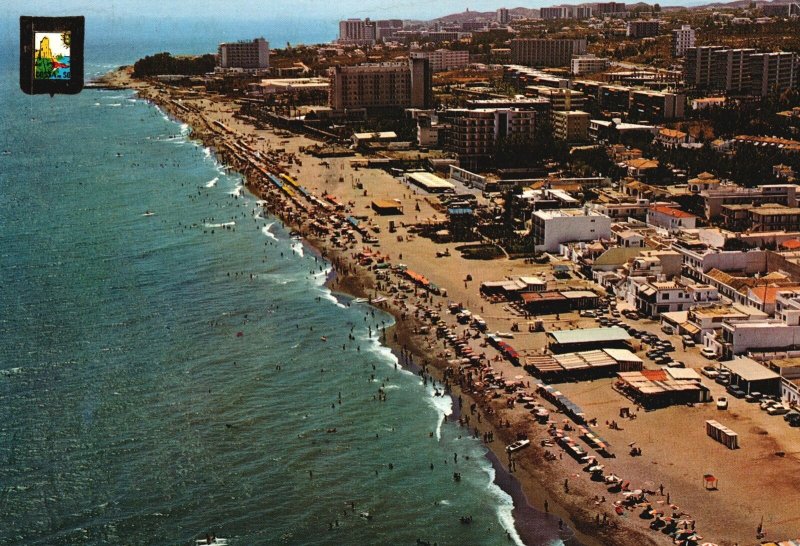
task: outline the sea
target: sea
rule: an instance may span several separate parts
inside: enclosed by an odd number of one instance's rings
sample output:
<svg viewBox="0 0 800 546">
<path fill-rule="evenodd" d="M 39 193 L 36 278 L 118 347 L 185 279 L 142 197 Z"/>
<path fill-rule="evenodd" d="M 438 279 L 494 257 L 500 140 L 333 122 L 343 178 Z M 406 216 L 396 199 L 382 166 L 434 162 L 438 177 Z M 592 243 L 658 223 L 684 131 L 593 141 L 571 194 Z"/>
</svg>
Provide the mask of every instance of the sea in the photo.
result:
<svg viewBox="0 0 800 546">
<path fill-rule="evenodd" d="M 244 190 L 241 176 L 224 168 L 212 151 L 191 138 L 189 127 L 127 91 L 87 89 L 75 96 L 26 96 L 18 87 L 16 20 L 3 20 L 0 52 L 0 479 L 0 545 L 187 545 L 209 534 L 227 538 L 231 545 L 290 544 L 436 544 L 440 545 L 577 544 L 568 530 L 558 532 L 556 518 L 519 505 L 495 483 L 495 470 L 483 445 L 451 419 L 455 402 L 403 366 L 379 338 L 379 329 L 392 324 L 393 317 L 324 287 L 331 266 L 269 214 Z M 214 52 L 219 41 L 264 36 L 274 45 L 321 42 L 335 38 L 335 20 L 301 25 L 288 21 L 221 23 L 193 20 L 89 19 L 86 34 L 86 79 L 155 52 L 192 53 Z"/>
</svg>

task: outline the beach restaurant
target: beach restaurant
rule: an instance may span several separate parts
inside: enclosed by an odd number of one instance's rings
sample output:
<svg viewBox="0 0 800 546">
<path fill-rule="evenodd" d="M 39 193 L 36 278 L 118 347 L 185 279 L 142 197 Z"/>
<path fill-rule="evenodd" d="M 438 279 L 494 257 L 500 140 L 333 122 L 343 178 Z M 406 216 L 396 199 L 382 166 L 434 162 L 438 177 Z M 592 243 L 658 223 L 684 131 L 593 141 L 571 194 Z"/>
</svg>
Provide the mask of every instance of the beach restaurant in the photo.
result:
<svg viewBox="0 0 800 546">
<path fill-rule="evenodd" d="M 668 367 L 660 370 L 645 370 L 630 372 L 619 372 L 613 388 L 646 408 L 656 408 L 679 404 L 707 402 L 711 400 L 710 390 L 701 383 L 699 375 L 692 369 Z"/>
<path fill-rule="evenodd" d="M 370 203 L 372 208 L 378 215 L 399 215 L 403 214 L 403 210 L 402 206 L 399 202 L 391 200 L 374 200 Z"/>
<path fill-rule="evenodd" d="M 622 328 L 615 326 L 614 327 L 551 331 L 547 333 L 548 348 L 554 353 L 562 353 L 611 348 L 629 349 L 630 335 Z"/>
<path fill-rule="evenodd" d="M 621 371 L 637 371 L 643 369 L 643 361 L 629 350 L 609 348 L 599 350 L 551 355 L 541 355 L 531 356 L 526 359 L 526 370 L 533 375 L 549 382 L 558 382 L 584 380 L 600 377 L 610 377 Z"/>
<path fill-rule="evenodd" d="M 599 296 L 592 291 L 584 290 L 569 290 L 565 291 L 549 291 L 534 293 L 522 293 L 521 297 L 523 304 L 528 312 L 536 314 L 547 314 L 567 312 L 577 309 L 593 309 L 598 306 Z"/>
</svg>

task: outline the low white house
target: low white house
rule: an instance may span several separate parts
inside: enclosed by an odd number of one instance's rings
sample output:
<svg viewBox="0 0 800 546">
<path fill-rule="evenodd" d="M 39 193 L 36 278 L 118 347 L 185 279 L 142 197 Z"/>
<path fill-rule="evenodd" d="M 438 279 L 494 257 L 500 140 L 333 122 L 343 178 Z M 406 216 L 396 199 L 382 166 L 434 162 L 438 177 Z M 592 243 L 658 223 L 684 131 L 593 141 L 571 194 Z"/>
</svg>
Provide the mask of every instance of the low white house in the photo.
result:
<svg viewBox="0 0 800 546">
<path fill-rule="evenodd" d="M 536 249 L 551 252 L 558 251 L 561 244 L 569 242 L 582 241 L 591 241 L 611 238 L 611 219 L 606 215 L 584 208 L 567 209 L 540 210 L 533 213 L 531 220 L 531 232 L 535 241 Z"/>
<path fill-rule="evenodd" d="M 652 205 L 648 211 L 646 223 L 652 226 L 660 227 L 665 229 L 672 233 L 685 229 L 695 229 L 697 217 L 680 209 L 663 205 Z"/>
</svg>

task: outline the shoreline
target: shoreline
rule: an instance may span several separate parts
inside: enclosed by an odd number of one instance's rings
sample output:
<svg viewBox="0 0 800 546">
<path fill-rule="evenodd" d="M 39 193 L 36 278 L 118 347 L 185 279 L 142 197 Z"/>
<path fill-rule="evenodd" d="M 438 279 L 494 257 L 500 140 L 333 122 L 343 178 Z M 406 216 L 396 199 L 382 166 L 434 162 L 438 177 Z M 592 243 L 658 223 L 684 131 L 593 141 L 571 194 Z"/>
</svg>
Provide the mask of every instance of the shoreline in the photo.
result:
<svg viewBox="0 0 800 546">
<path fill-rule="evenodd" d="M 632 518 L 612 519 L 613 525 L 601 527 L 595 524 L 595 515 L 604 508 L 611 508 L 610 503 L 599 508 L 591 505 L 592 493 L 579 479 L 571 492 L 562 492 L 560 485 L 567 477 L 576 476 L 572 463 L 560 464 L 556 460 L 551 465 L 544 461 L 545 449 L 537 444 L 545 431 L 543 427 L 523 428 L 520 422 L 508 427 L 492 406 L 492 400 L 484 395 L 465 391 L 458 383 L 451 383 L 447 392 L 453 399 L 454 417 L 461 397 L 468 406 L 475 405 L 475 411 L 469 413 L 481 423 L 480 431 L 498 435 L 493 441 L 484 443 L 488 450 L 486 455 L 495 469 L 495 483 L 513 498 L 514 528 L 523 540 L 536 540 L 531 529 L 525 529 L 525 523 L 529 515 L 544 516 L 543 506 L 548 505 L 546 520 L 555 521 L 562 519 L 584 546 L 670 544 L 666 536 L 652 533 Z M 347 249 L 335 249 L 323 239 L 302 225 L 294 209 L 286 208 L 287 199 L 273 188 L 266 188 L 253 181 L 253 171 L 244 164 L 238 164 L 234 152 L 217 145 L 216 139 L 225 139 L 203 115 L 199 113 L 201 121 L 193 120 L 188 110 L 167 93 L 162 97 L 160 91 L 150 83 L 123 79 L 122 83 L 105 82 L 102 87 L 112 89 L 132 89 L 143 99 L 153 103 L 167 114 L 191 127 L 191 137 L 210 147 L 224 168 L 240 172 L 248 190 L 257 198 L 265 201 L 265 207 L 288 227 L 297 229 L 309 246 L 330 263 L 333 273 L 324 284 L 333 292 L 355 297 L 368 297 L 377 290 L 373 275 L 349 255 Z M 430 325 L 388 301 L 374 306 L 395 316 L 395 323 L 382 341 L 395 355 L 403 366 L 407 366 L 404 355 L 412 355 L 415 362 L 423 362 L 421 369 L 437 381 L 448 386 L 447 373 L 453 371 L 446 358 L 433 354 L 433 346 L 439 342 L 417 333 L 417 328 Z M 505 446 L 516 439 L 516 432 L 532 433 L 530 446 L 521 458 L 515 460 L 514 469 L 504 462 Z M 281 143 L 294 139 L 302 141 L 303 136 L 285 136 Z M 469 428 L 469 415 L 465 415 L 466 423 L 462 423 L 459 416 L 453 418 Z M 436 302 L 440 305 L 448 300 L 437 296 Z M 435 302 L 432 295 L 424 294 L 430 303 Z"/>
</svg>

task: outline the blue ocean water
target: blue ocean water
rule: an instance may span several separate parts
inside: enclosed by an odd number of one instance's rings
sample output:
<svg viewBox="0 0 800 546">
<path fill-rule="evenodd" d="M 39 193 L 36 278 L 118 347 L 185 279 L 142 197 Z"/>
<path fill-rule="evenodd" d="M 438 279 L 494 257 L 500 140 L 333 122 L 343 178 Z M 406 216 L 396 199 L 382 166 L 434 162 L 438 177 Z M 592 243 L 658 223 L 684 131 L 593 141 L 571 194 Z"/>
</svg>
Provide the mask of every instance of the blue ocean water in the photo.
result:
<svg viewBox="0 0 800 546">
<path fill-rule="evenodd" d="M 442 417 L 453 409 L 450 398 L 433 396 L 432 387 L 396 365 L 396 358 L 378 342 L 375 332 L 393 318 L 363 305 L 348 306 L 323 286 L 329 266 L 288 234 L 278 219 L 263 213 L 235 173 L 227 172 L 210 151 L 190 139 L 187 128 L 127 91 L 84 90 L 79 96 L 30 97 L 19 92 L 13 58 L 0 57 L 0 269 L 0 545 L 185 544 L 207 532 L 230 538 L 232 544 L 415 544 L 418 538 L 441 544 L 518 544 L 509 497 L 492 483 L 493 473 L 482 445 Z M 166 35 L 160 25 L 144 30 L 113 21 L 87 25 L 87 69 L 88 78 L 161 49 L 190 54 L 213 50 L 220 39 L 211 33 L 198 37 L 191 21 Z M 293 40 L 278 24 L 259 33 L 278 43 Z M 306 41 L 331 39 L 327 26 Z M 386 402 L 375 400 L 379 387 L 389 394 Z M 460 524 L 461 515 L 473 515 L 473 525 Z"/>
</svg>

